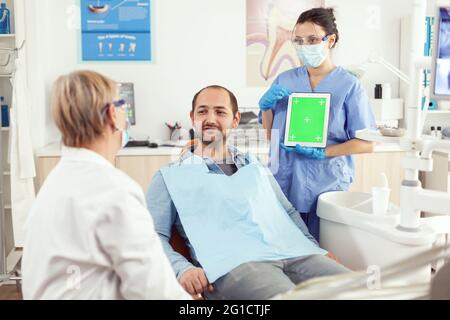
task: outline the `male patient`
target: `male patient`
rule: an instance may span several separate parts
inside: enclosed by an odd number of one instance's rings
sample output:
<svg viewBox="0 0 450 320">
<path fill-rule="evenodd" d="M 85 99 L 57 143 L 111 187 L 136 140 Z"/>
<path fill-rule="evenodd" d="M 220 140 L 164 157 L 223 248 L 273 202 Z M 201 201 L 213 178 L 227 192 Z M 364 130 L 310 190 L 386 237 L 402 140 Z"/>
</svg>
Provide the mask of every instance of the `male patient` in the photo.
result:
<svg viewBox="0 0 450 320">
<path fill-rule="evenodd" d="M 193 144 L 191 150 L 185 152 L 176 163 L 161 169 L 154 177 L 147 195 L 148 207 L 153 217 L 156 231 L 160 235 L 165 251 L 182 286 L 193 296 L 202 294 L 209 299 L 267 299 L 294 288 L 296 284 L 315 277 L 344 273 L 350 271 L 330 258 L 330 254 L 323 250 L 309 233 L 299 214 L 286 198 L 271 173 L 251 155 L 242 153 L 226 143 L 230 129 L 238 127 L 240 119 L 237 100 L 231 91 L 219 86 L 210 86 L 197 93 L 193 99 L 191 117 L 199 143 Z M 175 251 L 169 243 L 173 225 L 188 245 L 193 263 Z"/>
</svg>

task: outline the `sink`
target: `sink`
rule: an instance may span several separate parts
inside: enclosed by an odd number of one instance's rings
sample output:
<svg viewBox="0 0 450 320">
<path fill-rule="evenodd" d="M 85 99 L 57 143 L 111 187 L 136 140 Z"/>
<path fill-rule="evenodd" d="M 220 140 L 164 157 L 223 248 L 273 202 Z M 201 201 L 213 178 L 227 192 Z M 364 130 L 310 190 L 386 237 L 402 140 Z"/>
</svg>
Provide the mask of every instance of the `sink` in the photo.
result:
<svg viewBox="0 0 450 320">
<path fill-rule="evenodd" d="M 387 213 L 384 215 L 374 215 L 372 209 L 372 195 L 367 193 L 353 192 L 331 192 L 320 195 L 319 199 L 317 212 L 320 212 L 322 218 L 337 222 L 350 220 L 354 223 L 362 222 L 366 223 L 371 221 L 374 222 L 380 222 L 392 225 L 396 225 L 399 223 L 400 215 L 400 209 L 391 203 L 389 205 Z"/>
<path fill-rule="evenodd" d="M 390 203 L 386 215 L 374 215 L 372 211 L 372 195 L 368 193 L 348 192 L 331 192 L 320 195 L 318 202 L 317 214 L 320 219 L 320 246 L 324 249 L 334 253 L 343 264 L 353 270 L 368 270 L 373 267 L 382 268 L 397 263 L 402 260 L 423 252 L 430 250 L 432 245 L 436 238 L 436 234 L 432 228 L 424 224 L 417 232 L 408 232 L 398 229 L 400 218 L 400 208 Z M 402 280 L 425 282 L 429 281 L 431 267 L 425 266 L 413 273 L 412 277 L 407 277 Z"/>
</svg>

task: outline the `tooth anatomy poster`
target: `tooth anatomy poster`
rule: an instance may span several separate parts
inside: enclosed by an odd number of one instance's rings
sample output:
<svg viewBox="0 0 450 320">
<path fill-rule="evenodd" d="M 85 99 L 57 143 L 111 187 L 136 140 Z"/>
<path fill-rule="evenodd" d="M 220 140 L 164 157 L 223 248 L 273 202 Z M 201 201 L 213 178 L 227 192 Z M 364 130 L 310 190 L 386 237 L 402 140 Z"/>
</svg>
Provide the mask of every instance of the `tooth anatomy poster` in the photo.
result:
<svg viewBox="0 0 450 320">
<path fill-rule="evenodd" d="M 82 41 L 82 61 L 152 61 L 152 50 L 151 9 L 151 0 L 80 0 L 81 13 Z"/>
<path fill-rule="evenodd" d="M 259 87 L 270 86 L 277 75 L 284 71 L 301 65 L 291 41 L 292 32 L 296 22 L 301 13 L 312 8 L 326 5 L 324 0 L 246 0 L 247 11 L 246 15 L 247 19 L 246 23 L 247 27 L 246 37 L 247 47 L 247 85 L 250 87 Z"/>
</svg>

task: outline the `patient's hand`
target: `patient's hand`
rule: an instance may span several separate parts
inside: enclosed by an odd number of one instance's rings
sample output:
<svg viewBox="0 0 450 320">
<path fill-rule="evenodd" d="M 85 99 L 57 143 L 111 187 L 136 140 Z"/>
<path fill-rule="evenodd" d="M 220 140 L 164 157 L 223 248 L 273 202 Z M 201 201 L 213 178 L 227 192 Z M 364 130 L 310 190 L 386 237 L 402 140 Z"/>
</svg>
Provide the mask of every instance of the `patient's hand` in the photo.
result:
<svg viewBox="0 0 450 320">
<path fill-rule="evenodd" d="M 202 268 L 192 268 L 183 273 L 179 281 L 182 286 L 189 294 L 193 295 L 197 295 L 201 294 L 206 291 L 213 292 L 213 287 L 208 281 L 204 272 Z"/>
</svg>

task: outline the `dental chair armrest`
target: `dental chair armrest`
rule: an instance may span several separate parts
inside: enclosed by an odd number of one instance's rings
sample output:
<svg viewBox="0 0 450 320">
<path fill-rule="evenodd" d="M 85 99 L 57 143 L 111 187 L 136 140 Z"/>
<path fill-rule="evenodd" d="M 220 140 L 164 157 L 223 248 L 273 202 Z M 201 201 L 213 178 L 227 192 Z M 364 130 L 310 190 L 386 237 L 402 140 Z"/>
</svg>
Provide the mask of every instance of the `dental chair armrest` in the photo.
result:
<svg viewBox="0 0 450 320">
<path fill-rule="evenodd" d="M 169 242 L 173 249 L 177 252 L 185 257 L 188 261 L 192 263 L 193 261 L 192 257 L 191 257 L 189 249 L 185 241 L 179 234 L 175 227 L 172 230 L 172 232 L 171 237 Z"/>
</svg>

